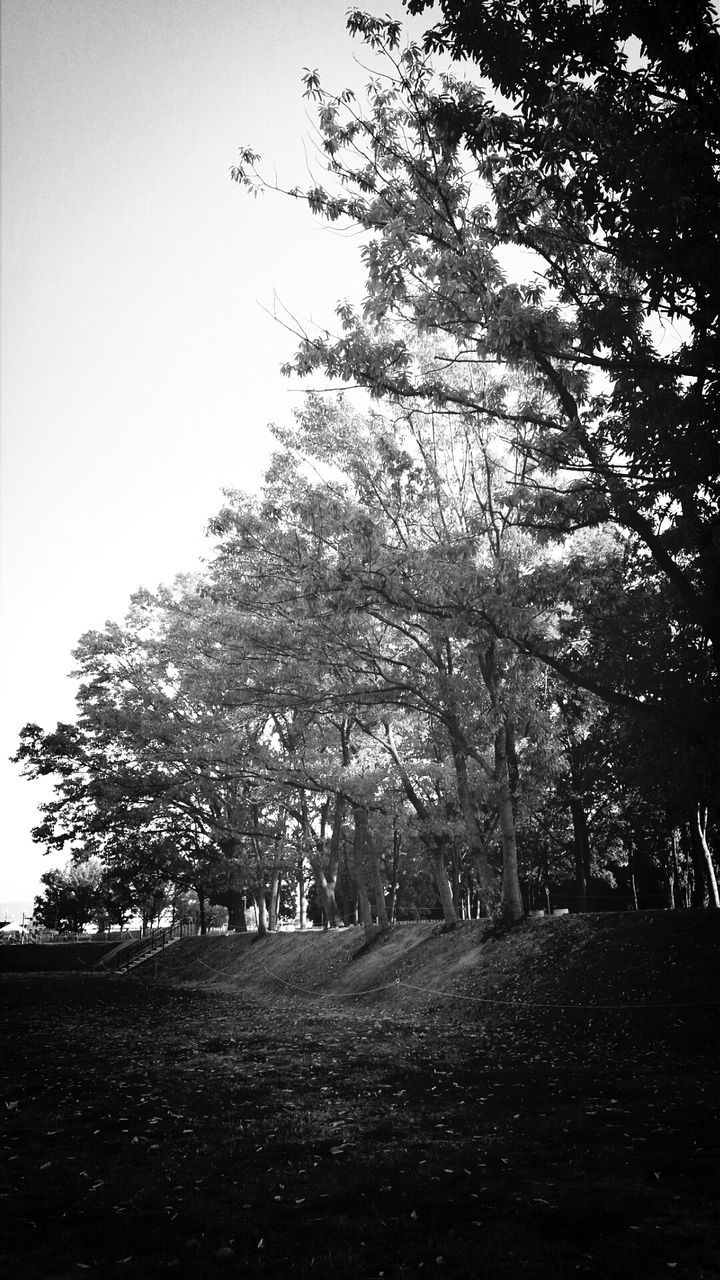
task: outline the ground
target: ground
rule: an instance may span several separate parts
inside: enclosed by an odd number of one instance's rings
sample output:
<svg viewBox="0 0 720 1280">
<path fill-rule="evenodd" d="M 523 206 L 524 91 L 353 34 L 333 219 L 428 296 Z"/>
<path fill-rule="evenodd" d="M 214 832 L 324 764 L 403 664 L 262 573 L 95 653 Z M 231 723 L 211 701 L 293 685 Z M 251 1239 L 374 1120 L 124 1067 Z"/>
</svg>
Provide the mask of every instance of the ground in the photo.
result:
<svg viewBox="0 0 720 1280">
<path fill-rule="evenodd" d="M 717 1222 L 717 948 L 720 914 L 649 913 L 638 916 L 565 918 L 504 933 L 472 924 L 448 934 L 431 925 L 406 926 L 368 948 L 359 929 L 328 935 L 195 939 L 127 978 L 89 973 L 8 975 L 2 979 L 5 1076 L 1 1119 L 6 1150 L 0 1259 L 23 1277 L 283 1277 L 494 1277 L 598 1276 L 652 1280 L 665 1275 L 705 1280 L 720 1275 Z"/>
</svg>

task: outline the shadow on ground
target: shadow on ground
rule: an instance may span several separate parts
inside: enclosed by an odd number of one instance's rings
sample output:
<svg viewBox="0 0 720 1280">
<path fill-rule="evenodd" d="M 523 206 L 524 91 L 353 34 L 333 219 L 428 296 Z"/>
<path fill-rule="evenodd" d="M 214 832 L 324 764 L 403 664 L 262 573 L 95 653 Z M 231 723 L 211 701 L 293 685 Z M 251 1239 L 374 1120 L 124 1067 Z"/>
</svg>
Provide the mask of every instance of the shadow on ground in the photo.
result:
<svg viewBox="0 0 720 1280">
<path fill-rule="evenodd" d="M 24 1277 L 177 1277 L 264 1276 L 531 1278 L 584 1275 L 653 1280 L 666 1274 L 703 1280 L 717 1275 L 717 1087 L 713 992 L 696 981 L 694 1002 L 671 999 L 677 988 L 640 992 L 645 1003 L 611 1007 L 584 972 L 587 1007 L 539 1006 L 539 976 L 527 973 L 537 1005 L 490 1005 L 455 999 L 402 1008 L 396 991 L 383 1003 L 339 997 L 310 998 L 271 988 L 188 987 L 98 975 L 20 975 L 3 977 L 5 1064 L 1 1113 L 5 1151 L 0 1260 Z M 565 952 L 565 971 L 581 973 L 575 944 Z M 692 946 L 676 940 L 676 957 Z"/>
</svg>

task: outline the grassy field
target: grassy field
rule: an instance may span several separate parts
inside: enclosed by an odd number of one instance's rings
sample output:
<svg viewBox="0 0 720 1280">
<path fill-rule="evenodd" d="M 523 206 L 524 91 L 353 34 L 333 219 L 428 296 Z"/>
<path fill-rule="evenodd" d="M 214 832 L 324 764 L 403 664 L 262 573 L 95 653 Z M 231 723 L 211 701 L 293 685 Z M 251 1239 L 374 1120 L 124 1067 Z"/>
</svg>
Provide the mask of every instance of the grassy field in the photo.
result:
<svg viewBox="0 0 720 1280">
<path fill-rule="evenodd" d="M 173 948 L 157 980 L 84 974 L 7 975 L 2 979 L 4 1066 L 2 1121 L 4 1147 L 0 1263 L 21 1277 L 380 1277 L 534 1277 L 586 1275 L 645 1279 L 718 1276 L 718 1198 L 716 924 L 666 916 L 613 924 L 574 921 L 506 937 L 460 931 L 455 937 L 424 929 L 367 950 L 357 930 L 333 938 L 246 940 L 199 940 Z M 389 983 L 363 999 L 371 974 Z"/>
</svg>

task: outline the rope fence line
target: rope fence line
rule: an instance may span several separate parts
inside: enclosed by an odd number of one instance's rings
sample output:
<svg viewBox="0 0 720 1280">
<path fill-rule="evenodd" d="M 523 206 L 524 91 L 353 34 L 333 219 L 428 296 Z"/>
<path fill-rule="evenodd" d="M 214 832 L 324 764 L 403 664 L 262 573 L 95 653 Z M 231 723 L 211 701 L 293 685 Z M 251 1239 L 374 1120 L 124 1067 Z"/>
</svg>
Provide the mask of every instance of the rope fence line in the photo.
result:
<svg viewBox="0 0 720 1280">
<path fill-rule="evenodd" d="M 364 989 L 357 992 L 349 992 L 333 993 L 331 998 L 336 999 L 353 998 L 386 990 L 400 985 L 400 980 L 398 976 L 392 981 L 373 988 Z M 285 979 L 268 968 L 268 966 L 261 962 L 261 966 L 271 977 L 287 986 L 316 996 L 327 997 L 327 993 L 319 989 L 313 989 L 302 986 Z"/>
<path fill-rule="evenodd" d="M 190 965 L 199 964 L 206 969 L 223 977 L 227 978 L 233 976 L 226 970 L 221 970 L 209 965 L 204 961 L 200 959 L 193 959 L 185 968 L 189 967 Z"/>
<path fill-rule="evenodd" d="M 327 998 L 327 993 L 317 988 L 309 988 L 286 979 L 269 969 L 267 965 L 261 962 L 261 967 L 275 980 L 291 988 L 313 996 Z M 339 993 L 331 998 L 352 998 L 356 996 L 374 993 L 399 985 L 401 979 L 397 978 L 391 982 L 375 988 L 366 989 L 360 992 L 344 993 Z M 199 959 L 189 962 L 193 964 L 198 964 L 212 972 L 226 978 L 231 978 L 235 975 L 226 970 L 220 970 Z"/>
<path fill-rule="evenodd" d="M 496 1005 L 518 1009 L 541 1009 L 595 1011 L 640 1010 L 644 1009 L 665 1010 L 710 1007 L 718 1007 L 720 1001 L 685 1002 L 679 1003 L 634 1003 L 594 1004 L 546 1002 L 521 1002 L 490 997 L 470 996 L 436 988 L 430 988 L 407 982 L 397 976 L 393 981 L 377 987 L 344 993 L 333 993 L 331 999 L 351 999 L 396 987 L 403 987 L 450 1000 L 461 1000 L 472 1003 Z M 271 970 L 263 962 L 262 967 L 276 981 L 300 991 L 325 998 L 327 993 L 319 990 L 303 987 L 284 978 Z"/>
<path fill-rule="evenodd" d="M 449 998 L 470 1001 L 477 1003 L 497 1004 L 518 1009 L 546 1009 L 591 1011 L 596 1010 L 612 1011 L 623 1010 L 639 1010 L 646 1009 L 663 1010 L 712 1007 L 720 1006 L 720 1001 L 685 1002 L 667 1003 L 636 1002 L 600 1003 L 591 1004 L 558 1002 L 525 1002 L 511 1001 L 488 997 L 467 996 L 459 993 L 445 991 L 435 988 L 428 988 L 398 980 L 399 984 L 416 990 Z"/>
<path fill-rule="evenodd" d="M 436 988 L 431 988 L 408 982 L 398 976 L 390 982 L 371 988 L 365 988 L 359 991 L 329 993 L 317 988 L 309 988 L 285 978 L 272 970 L 262 961 L 261 968 L 276 981 L 285 986 L 308 995 L 332 1000 L 353 999 L 395 988 L 403 987 L 450 1001 L 457 1000 L 475 1004 L 499 1006 L 523 1010 L 587 1011 L 658 1010 L 665 1011 L 695 1008 L 717 1008 L 720 1004 L 719 1000 L 692 1002 L 656 1003 L 585 1003 L 513 1001 L 492 997 L 473 996 Z M 226 970 L 220 970 L 198 958 L 188 963 L 200 965 L 209 971 L 227 979 L 235 976 Z"/>
</svg>

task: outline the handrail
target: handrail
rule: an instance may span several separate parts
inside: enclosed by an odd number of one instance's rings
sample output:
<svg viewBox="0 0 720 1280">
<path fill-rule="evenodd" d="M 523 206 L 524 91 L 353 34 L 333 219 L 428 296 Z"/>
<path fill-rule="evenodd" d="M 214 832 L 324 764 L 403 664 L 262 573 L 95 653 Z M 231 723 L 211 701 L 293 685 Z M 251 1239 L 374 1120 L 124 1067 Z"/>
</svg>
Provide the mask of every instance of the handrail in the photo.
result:
<svg viewBox="0 0 720 1280">
<path fill-rule="evenodd" d="M 98 962 L 96 967 L 101 968 L 107 968 L 108 964 L 112 965 L 116 957 L 123 953 L 129 948 L 144 940 L 142 938 L 130 937 L 122 939 L 110 950 L 104 954 Z"/>
<path fill-rule="evenodd" d="M 176 922 L 175 924 L 153 930 L 140 939 L 133 939 L 121 944 L 100 961 L 100 967 L 109 968 L 116 972 L 128 971 L 132 963 L 163 949 L 171 941 L 182 938 L 185 934 L 189 935 L 193 927 L 189 922 Z"/>
</svg>

